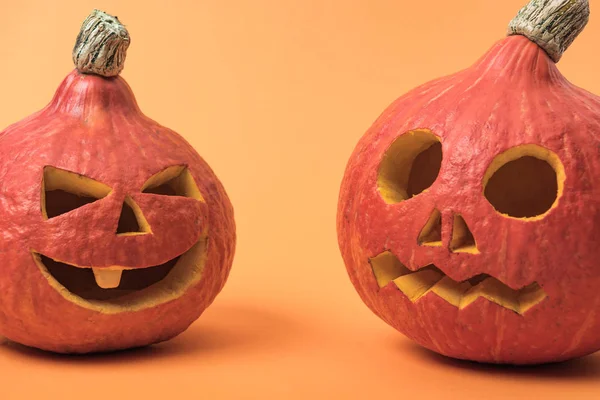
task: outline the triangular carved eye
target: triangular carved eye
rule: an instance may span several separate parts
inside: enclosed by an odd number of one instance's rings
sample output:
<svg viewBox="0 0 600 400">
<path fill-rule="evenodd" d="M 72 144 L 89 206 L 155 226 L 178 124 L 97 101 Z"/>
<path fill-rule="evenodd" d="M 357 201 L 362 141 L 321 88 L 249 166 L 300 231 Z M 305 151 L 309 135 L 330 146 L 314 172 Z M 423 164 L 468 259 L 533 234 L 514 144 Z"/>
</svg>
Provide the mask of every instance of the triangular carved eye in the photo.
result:
<svg viewBox="0 0 600 400">
<path fill-rule="evenodd" d="M 42 214 L 45 219 L 49 219 L 66 213 L 105 197 L 111 192 L 111 187 L 92 179 L 76 173 L 50 166 L 46 166 L 43 173 L 43 177 L 41 197 L 41 208 Z"/>
<path fill-rule="evenodd" d="M 179 196 L 193 198 L 200 201 L 204 200 L 195 182 L 193 177 L 186 166 L 178 165 L 169 167 L 154 175 L 143 185 L 142 192 L 147 193 L 171 196 Z"/>
</svg>

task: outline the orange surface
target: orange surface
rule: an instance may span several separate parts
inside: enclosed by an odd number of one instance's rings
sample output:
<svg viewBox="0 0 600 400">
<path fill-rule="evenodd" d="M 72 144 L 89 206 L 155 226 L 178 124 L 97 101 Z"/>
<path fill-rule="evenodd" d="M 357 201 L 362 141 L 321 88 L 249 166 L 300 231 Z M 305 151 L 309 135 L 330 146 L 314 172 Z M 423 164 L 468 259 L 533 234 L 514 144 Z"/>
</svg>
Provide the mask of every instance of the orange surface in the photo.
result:
<svg viewBox="0 0 600 400">
<path fill-rule="evenodd" d="M 7 344 L 0 345 L 0 399 L 188 399 L 284 399 L 423 398 L 489 399 L 504 398 L 600 399 L 600 354 L 563 364 L 534 368 L 514 368 L 483 366 L 449 360 L 420 349 L 376 318 L 361 302 L 348 279 L 337 248 L 335 218 L 338 190 L 345 163 L 357 140 L 387 104 L 415 85 L 467 66 L 505 33 L 507 24 L 525 0 L 482 1 L 470 0 L 412 2 L 400 0 L 172 1 L 52 1 L 28 0 L 2 4 L 0 84 L 2 88 L 0 123 L 3 127 L 46 105 L 62 78 L 72 69 L 70 53 L 81 22 L 95 6 L 117 15 L 128 26 L 132 39 L 124 74 L 146 114 L 185 136 L 212 166 L 225 185 L 236 209 L 239 241 L 232 274 L 223 292 L 198 322 L 176 340 L 143 350 L 92 357 L 55 356 Z M 599 66 L 600 14 L 593 6 L 590 24 L 561 60 L 559 67 L 572 82 L 600 94 Z"/>
</svg>

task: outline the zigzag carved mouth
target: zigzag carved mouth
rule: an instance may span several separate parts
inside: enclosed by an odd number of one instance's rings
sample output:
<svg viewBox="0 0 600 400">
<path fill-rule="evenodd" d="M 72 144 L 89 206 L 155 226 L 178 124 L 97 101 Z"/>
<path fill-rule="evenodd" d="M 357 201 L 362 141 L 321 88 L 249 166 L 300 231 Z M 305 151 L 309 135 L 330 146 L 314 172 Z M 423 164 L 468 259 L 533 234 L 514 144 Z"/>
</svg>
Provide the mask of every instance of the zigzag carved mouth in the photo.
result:
<svg viewBox="0 0 600 400">
<path fill-rule="evenodd" d="M 446 275 L 438 268 L 433 263 L 416 271 L 410 270 L 398 260 L 396 256 L 387 250 L 375 257 L 368 259 L 380 289 L 392 282 L 413 302 L 432 292 L 451 304 L 462 310 L 480 297 L 484 297 L 488 300 L 522 315 L 529 309 L 542 301 L 547 296 L 543 289 L 535 282 L 520 289 L 514 290 L 492 276 L 485 274 L 481 274 L 460 282 L 455 281 Z"/>
</svg>

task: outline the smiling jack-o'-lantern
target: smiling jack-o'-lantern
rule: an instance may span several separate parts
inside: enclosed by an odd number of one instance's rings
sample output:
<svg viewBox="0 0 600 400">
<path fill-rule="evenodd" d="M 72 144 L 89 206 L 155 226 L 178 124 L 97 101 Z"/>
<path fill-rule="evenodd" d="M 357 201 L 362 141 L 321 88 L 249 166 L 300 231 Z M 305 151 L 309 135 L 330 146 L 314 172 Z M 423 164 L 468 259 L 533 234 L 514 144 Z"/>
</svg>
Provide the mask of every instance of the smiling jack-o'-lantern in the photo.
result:
<svg viewBox="0 0 600 400">
<path fill-rule="evenodd" d="M 52 351 L 78 353 L 115 350 L 146 345 L 170 339 L 183 331 L 208 307 L 225 284 L 233 259 L 235 243 L 235 229 L 232 206 L 221 184 L 208 165 L 182 137 L 142 114 L 128 85 L 120 76 L 129 42 L 128 32 L 117 18 L 96 10 L 84 21 L 73 52 L 76 69 L 64 79 L 49 106 L 0 132 L 0 334 L 22 344 Z"/>
<path fill-rule="evenodd" d="M 511 21 L 507 37 L 494 45 L 480 60 L 467 69 L 416 88 L 394 102 L 362 137 L 349 161 L 341 187 L 337 222 L 339 246 L 351 280 L 366 305 L 383 320 L 427 349 L 452 357 L 494 363 L 530 364 L 557 361 L 582 356 L 600 349 L 600 248 L 596 242 L 600 236 L 600 99 L 568 82 L 554 65 L 589 20 L 589 4 L 583 0 L 533 0 Z"/>
</svg>

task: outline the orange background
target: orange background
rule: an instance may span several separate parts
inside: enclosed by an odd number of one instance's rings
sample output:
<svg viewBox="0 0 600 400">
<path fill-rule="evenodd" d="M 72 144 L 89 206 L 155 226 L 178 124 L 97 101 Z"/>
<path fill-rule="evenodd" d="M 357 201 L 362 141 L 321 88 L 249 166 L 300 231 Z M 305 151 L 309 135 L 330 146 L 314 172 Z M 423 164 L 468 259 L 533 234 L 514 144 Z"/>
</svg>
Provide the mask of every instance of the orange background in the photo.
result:
<svg viewBox="0 0 600 400">
<path fill-rule="evenodd" d="M 95 6 L 121 18 L 133 38 L 123 75 L 132 87 L 145 114 L 185 136 L 218 173 L 235 206 L 239 240 L 232 274 L 223 292 L 199 321 L 173 341 L 143 350 L 92 357 L 54 356 L 8 344 L 0 345 L 0 399 L 146 399 L 225 398 L 240 399 L 467 398 L 555 398 L 600 399 L 600 354 L 563 364 L 536 368 L 502 368 L 452 361 L 420 349 L 374 316 L 362 303 L 348 280 L 337 246 L 335 220 L 338 189 L 347 159 L 360 136 L 391 101 L 416 85 L 471 65 L 495 40 L 502 38 L 507 24 L 526 0 L 456 0 L 452 1 L 350 0 L 58 1 L 24 0 L 1 3 L 0 126 L 5 126 L 44 106 L 72 65 L 70 55 L 81 22 Z M 598 43 L 600 39 L 600 12 L 593 9 L 590 24 L 561 60 L 559 67 L 573 83 L 600 94 Z"/>
</svg>

